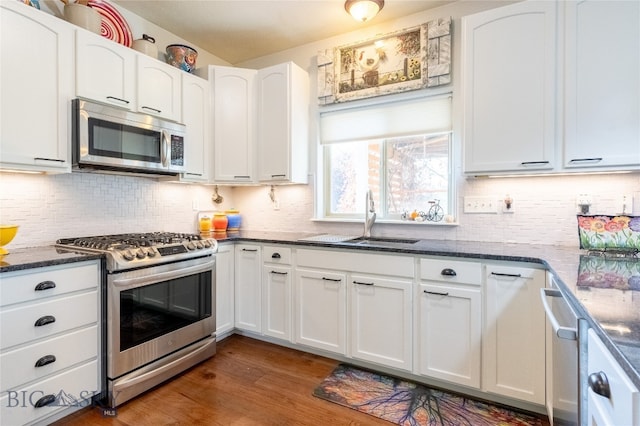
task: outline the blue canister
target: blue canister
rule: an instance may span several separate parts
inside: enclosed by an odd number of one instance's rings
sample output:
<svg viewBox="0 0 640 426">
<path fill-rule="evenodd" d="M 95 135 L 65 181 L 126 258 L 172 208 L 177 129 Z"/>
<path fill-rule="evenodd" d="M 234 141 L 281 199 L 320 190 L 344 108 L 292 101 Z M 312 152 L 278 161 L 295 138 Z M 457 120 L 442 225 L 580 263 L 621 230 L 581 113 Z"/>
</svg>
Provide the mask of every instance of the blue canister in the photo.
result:
<svg viewBox="0 0 640 426">
<path fill-rule="evenodd" d="M 225 211 L 228 221 L 227 230 L 230 231 L 235 231 L 239 230 L 241 223 L 241 215 L 240 215 L 238 210 L 234 209 L 230 209 Z"/>
</svg>

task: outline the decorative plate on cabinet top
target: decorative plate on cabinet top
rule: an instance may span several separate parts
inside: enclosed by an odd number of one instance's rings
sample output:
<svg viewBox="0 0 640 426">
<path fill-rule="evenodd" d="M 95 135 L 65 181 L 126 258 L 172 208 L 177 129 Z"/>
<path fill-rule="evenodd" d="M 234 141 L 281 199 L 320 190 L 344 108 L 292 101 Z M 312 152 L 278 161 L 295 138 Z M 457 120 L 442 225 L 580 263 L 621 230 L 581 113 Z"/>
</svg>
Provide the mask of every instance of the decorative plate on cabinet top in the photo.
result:
<svg viewBox="0 0 640 426">
<path fill-rule="evenodd" d="M 124 18 L 112 5 L 105 1 L 101 0 L 88 0 L 88 6 L 98 11 L 102 17 L 101 28 L 101 35 L 125 46 L 131 47 L 132 43 L 132 34 L 128 24 Z"/>
</svg>

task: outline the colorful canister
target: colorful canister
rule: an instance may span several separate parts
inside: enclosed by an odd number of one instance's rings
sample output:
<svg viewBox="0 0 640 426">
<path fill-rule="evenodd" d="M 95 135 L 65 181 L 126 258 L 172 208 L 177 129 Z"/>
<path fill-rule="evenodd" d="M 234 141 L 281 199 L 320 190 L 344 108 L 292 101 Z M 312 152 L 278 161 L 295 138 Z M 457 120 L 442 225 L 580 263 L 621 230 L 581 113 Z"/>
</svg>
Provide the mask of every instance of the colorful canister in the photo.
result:
<svg viewBox="0 0 640 426">
<path fill-rule="evenodd" d="M 215 214 L 214 212 L 213 223 L 214 231 L 217 232 L 222 232 L 226 231 L 228 223 L 228 219 L 226 214 L 223 212 L 216 212 Z"/>
<path fill-rule="evenodd" d="M 241 224 L 241 215 L 240 215 L 238 210 L 234 209 L 230 209 L 225 212 L 228 219 L 228 223 L 227 228 L 230 231 L 236 231 L 240 228 Z"/>
<path fill-rule="evenodd" d="M 201 233 L 211 232 L 212 230 L 212 219 L 208 216 L 202 216 L 199 220 L 199 228 Z"/>
</svg>

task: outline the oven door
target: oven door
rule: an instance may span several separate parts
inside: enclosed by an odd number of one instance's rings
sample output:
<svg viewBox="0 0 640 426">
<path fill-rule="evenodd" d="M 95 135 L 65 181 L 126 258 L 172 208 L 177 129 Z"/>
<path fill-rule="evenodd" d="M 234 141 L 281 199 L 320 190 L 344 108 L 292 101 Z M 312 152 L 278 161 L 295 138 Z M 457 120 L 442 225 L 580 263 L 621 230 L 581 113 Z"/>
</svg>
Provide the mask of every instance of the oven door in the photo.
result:
<svg viewBox="0 0 640 426">
<path fill-rule="evenodd" d="M 181 349 L 195 342 L 215 335 L 215 257 L 212 256 L 117 273 L 109 274 L 107 280 L 108 287 L 107 328 L 108 337 L 107 378 L 114 379 Z"/>
</svg>

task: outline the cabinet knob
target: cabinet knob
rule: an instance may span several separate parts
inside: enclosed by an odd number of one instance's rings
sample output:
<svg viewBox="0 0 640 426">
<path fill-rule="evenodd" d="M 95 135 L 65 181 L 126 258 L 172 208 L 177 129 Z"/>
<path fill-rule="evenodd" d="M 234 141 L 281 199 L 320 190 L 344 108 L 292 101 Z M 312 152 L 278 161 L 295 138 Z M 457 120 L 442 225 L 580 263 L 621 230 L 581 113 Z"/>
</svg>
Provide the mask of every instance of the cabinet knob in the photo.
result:
<svg viewBox="0 0 640 426">
<path fill-rule="evenodd" d="M 48 324 L 53 323 L 56 321 L 55 317 L 51 315 L 47 315 L 38 319 L 34 324 L 35 328 L 36 327 L 44 326 Z"/>
<path fill-rule="evenodd" d="M 56 357 L 53 355 L 45 355 L 36 361 L 35 366 L 36 367 L 42 367 L 46 365 L 50 364 L 56 361 Z"/>
<path fill-rule="evenodd" d="M 34 290 L 37 291 L 42 291 L 55 288 L 56 286 L 55 282 L 47 280 L 39 283 L 35 286 Z"/>
<path fill-rule="evenodd" d="M 457 274 L 454 269 L 448 268 L 446 268 L 441 271 L 441 275 L 446 276 L 456 276 Z"/>
<path fill-rule="evenodd" d="M 280 254 L 276 252 L 277 253 L 273 253 L 271 257 L 274 259 L 280 259 L 281 257 L 281 255 Z"/>
<path fill-rule="evenodd" d="M 611 392 L 608 380 L 604 372 L 600 371 L 600 372 L 590 374 L 588 378 L 588 384 L 592 391 L 606 398 L 611 398 Z"/>
</svg>

